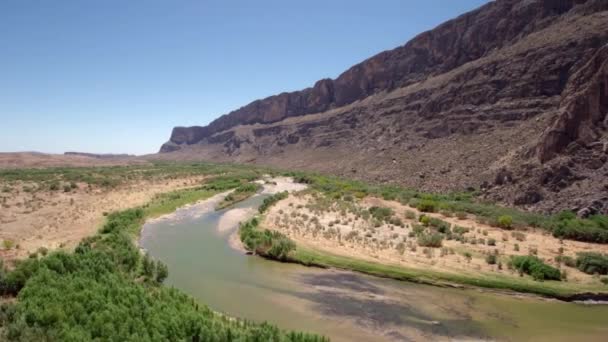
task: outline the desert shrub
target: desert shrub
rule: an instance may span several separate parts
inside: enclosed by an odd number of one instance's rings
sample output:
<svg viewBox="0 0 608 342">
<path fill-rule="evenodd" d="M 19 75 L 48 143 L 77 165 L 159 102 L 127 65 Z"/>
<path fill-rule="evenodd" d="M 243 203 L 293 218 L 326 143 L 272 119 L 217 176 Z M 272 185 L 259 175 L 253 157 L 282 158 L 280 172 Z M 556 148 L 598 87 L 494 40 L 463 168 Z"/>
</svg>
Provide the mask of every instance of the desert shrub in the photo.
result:
<svg viewBox="0 0 608 342">
<path fill-rule="evenodd" d="M 406 210 L 405 212 L 405 216 L 407 219 L 414 220 L 416 219 L 416 214 L 415 212 L 410 210 Z"/>
<path fill-rule="evenodd" d="M 513 237 L 518 241 L 525 241 L 526 237 L 526 236 L 523 232 L 519 232 L 515 231 L 511 233 L 512 237 Z"/>
<path fill-rule="evenodd" d="M 568 218 L 571 216 L 566 216 L 554 224 L 552 233 L 555 237 L 587 242 L 602 243 L 608 243 L 608 228 L 606 224 L 606 216 L 597 215 L 588 219 Z"/>
<path fill-rule="evenodd" d="M 416 203 L 416 208 L 422 212 L 434 212 L 436 211 L 438 207 L 438 203 L 436 201 L 428 199 L 424 199 Z"/>
<path fill-rule="evenodd" d="M 555 261 L 559 263 L 561 263 L 569 267 L 576 267 L 576 260 L 569 256 L 559 255 L 555 257 Z"/>
<path fill-rule="evenodd" d="M 456 218 L 460 219 L 458 220 L 463 220 L 467 218 L 468 217 L 466 212 L 461 211 L 457 211 L 455 214 Z"/>
<path fill-rule="evenodd" d="M 576 264 L 577 268 L 583 272 L 590 274 L 601 274 L 603 275 L 608 274 L 608 255 L 594 252 L 585 252 L 577 254 Z"/>
<path fill-rule="evenodd" d="M 373 218 L 374 218 L 380 221 L 384 221 L 388 222 L 393 215 L 394 213 L 392 209 L 384 207 L 380 207 L 374 206 L 370 208 L 369 207 L 369 211 Z"/>
<path fill-rule="evenodd" d="M 459 226 L 455 226 L 452 230 L 453 233 L 457 234 L 462 235 L 469 232 L 470 230 L 470 229 L 465 227 Z"/>
<path fill-rule="evenodd" d="M 428 225 L 436 229 L 440 232 L 442 233 L 446 233 L 450 230 L 451 224 L 438 218 L 430 217 L 428 221 Z"/>
<path fill-rule="evenodd" d="M 497 260 L 497 256 L 495 254 L 491 253 L 487 255 L 485 259 L 488 264 L 492 265 L 496 264 Z"/>
<path fill-rule="evenodd" d="M 511 216 L 507 215 L 502 215 L 497 218 L 497 224 L 500 228 L 507 229 L 511 229 L 513 226 L 513 219 Z"/>
<path fill-rule="evenodd" d="M 534 279 L 538 281 L 549 280 L 561 280 L 561 275 L 560 270 L 544 263 L 542 260 L 535 256 L 512 256 L 510 261 L 510 265 L 514 268 L 523 273 L 531 275 Z"/>
<path fill-rule="evenodd" d="M 421 215 L 419 218 L 420 223 L 424 226 L 429 226 L 430 222 L 430 218 L 429 217 L 425 215 Z"/>
<path fill-rule="evenodd" d="M 288 192 L 284 191 L 273 195 L 264 199 L 258 210 L 260 213 L 264 213 L 267 210 L 273 205 L 277 202 L 284 199 L 288 197 Z"/>
<path fill-rule="evenodd" d="M 428 233 L 423 233 L 418 236 L 418 245 L 422 247 L 430 247 L 437 248 L 442 246 L 443 237 L 441 234 L 437 233 L 433 233 L 427 234 Z"/>
<path fill-rule="evenodd" d="M 2 243 L 3 247 L 5 250 L 9 250 L 13 248 L 15 245 L 14 241 L 9 239 L 4 239 Z"/>
<path fill-rule="evenodd" d="M 496 240 L 493 238 L 489 238 L 487 241 L 487 245 L 490 246 L 495 246 L 496 244 Z"/>
<path fill-rule="evenodd" d="M 608 277 L 601 277 L 600 280 L 603 284 L 608 285 Z"/>
<path fill-rule="evenodd" d="M 49 186 L 49 190 L 54 191 L 59 190 L 60 185 L 58 181 L 53 181 Z"/>
</svg>

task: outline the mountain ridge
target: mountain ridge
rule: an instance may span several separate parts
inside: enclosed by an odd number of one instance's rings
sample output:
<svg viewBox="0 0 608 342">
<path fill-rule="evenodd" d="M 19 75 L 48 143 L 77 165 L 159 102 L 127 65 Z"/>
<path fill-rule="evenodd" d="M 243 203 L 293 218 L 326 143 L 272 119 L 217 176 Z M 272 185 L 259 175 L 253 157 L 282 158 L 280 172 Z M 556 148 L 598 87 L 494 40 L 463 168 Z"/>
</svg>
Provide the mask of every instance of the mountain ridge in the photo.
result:
<svg viewBox="0 0 608 342">
<path fill-rule="evenodd" d="M 334 80 L 320 80 L 303 95 L 299 92 L 285 93 L 259 100 L 221 117 L 205 127 L 175 127 L 170 140 L 161 149 L 161 158 L 178 158 L 263 163 L 284 167 L 300 167 L 386 182 L 393 182 L 427 190 L 443 191 L 470 188 L 482 189 L 488 199 L 544 211 L 602 205 L 604 211 L 608 201 L 597 186 L 584 185 L 584 191 L 571 191 L 576 195 L 561 206 L 556 203 L 579 180 L 598 179 L 604 169 L 605 112 L 608 95 L 605 67 L 607 58 L 605 46 L 608 41 L 608 2 L 595 0 L 499 0 L 462 15 L 416 37 L 400 47 L 376 55 L 349 69 Z M 561 187 L 550 187 L 553 163 L 557 169 L 564 166 L 574 175 L 556 181 Z M 448 162 L 449 166 L 428 165 L 433 154 Z M 587 152 L 569 153 L 568 147 L 580 143 Z M 455 157 L 441 150 L 443 144 L 458 153 Z M 475 158 L 467 157 L 469 150 L 481 150 Z M 507 182 L 497 181 L 504 174 L 510 174 Z M 378 165 L 360 167 L 369 162 Z M 585 170 L 576 170 L 581 163 Z"/>
</svg>

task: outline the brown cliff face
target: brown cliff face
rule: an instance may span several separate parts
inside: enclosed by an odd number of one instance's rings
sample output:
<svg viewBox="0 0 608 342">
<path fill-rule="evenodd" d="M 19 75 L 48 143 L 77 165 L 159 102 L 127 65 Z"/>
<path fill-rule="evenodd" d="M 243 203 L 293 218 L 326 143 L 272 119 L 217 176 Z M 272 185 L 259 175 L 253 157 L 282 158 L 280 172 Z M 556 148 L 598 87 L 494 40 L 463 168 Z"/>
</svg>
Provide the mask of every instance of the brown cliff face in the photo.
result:
<svg viewBox="0 0 608 342">
<path fill-rule="evenodd" d="M 299 92 L 285 93 L 254 102 L 216 120 L 206 127 L 175 128 L 170 141 L 162 146 L 163 158 L 199 158 L 223 161 L 251 162 L 324 171 L 382 182 L 392 182 L 432 191 L 460 190 L 470 187 L 482 189 L 485 198 L 545 211 L 583 207 L 600 201 L 608 211 L 608 199 L 603 195 L 604 177 L 608 175 L 606 135 L 608 99 L 607 60 L 608 52 L 608 0 L 499 0 L 447 22 L 432 30 L 421 34 L 403 46 L 377 55 L 351 68 L 334 80 L 321 80 L 312 87 Z"/>
</svg>

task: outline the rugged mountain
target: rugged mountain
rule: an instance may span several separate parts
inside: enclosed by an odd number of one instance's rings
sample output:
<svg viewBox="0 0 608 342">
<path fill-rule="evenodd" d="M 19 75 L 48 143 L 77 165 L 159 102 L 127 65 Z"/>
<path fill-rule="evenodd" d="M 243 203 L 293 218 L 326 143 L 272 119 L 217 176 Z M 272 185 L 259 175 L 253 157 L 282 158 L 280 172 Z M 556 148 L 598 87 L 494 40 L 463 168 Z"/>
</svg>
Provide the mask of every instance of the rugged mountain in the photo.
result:
<svg viewBox="0 0 608 342">
<path fill-rule="evenodd" d="M 443 24 L 416 37 L 401 47 L 381 53 L 349 69 L 334 80 L 325 79 L 302 91 L 281 94 L 257 101 L 221 117 L 204 127 L 176 127 L 158 157 L 166 159 L 200 159 L 257 163 L 292 168 L 305 168 L 383 182 L 397 183 L 425 190 L 440 191 L 474 188 L 482 190 L 482 197 L 536 210 L 586 209 L 585 213 L 608 210 L 608 133 L 608 0 L 497 0 Z"/>
</svg>

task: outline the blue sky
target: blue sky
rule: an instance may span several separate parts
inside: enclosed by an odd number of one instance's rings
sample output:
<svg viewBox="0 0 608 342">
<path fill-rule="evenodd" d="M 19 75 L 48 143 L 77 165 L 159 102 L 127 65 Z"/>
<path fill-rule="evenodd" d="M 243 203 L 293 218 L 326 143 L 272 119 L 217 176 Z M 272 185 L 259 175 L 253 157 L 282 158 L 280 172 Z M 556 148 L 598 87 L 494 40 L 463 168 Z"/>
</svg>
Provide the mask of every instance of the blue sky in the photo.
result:
<svg viewBox="0 0 608 342">
<path fill-rule="evenodd" d="M 311 86 L 318 79 L 337 76 L 349 67 L 377 53 L 403 44 L 417 34 L 487 2 L 483 0 L 432 0 L 418 1 L 396 0 L 320 0 L 194 1 L 144 0 L 64 1 L 2 0 L 0 6 L 0 152 L 19 151 L 35 151 L 59 153 L 69 150 L 103 153 L 153 153 L 167 140 L 173 126 L 204 125 L 219 116 L 258 98 Z"/>
</svg>

